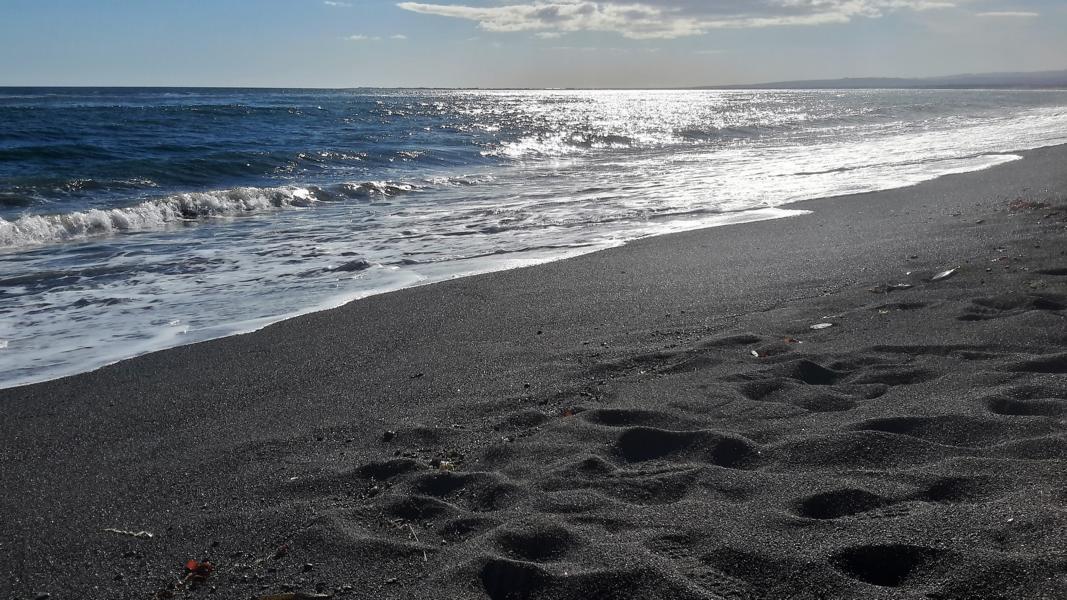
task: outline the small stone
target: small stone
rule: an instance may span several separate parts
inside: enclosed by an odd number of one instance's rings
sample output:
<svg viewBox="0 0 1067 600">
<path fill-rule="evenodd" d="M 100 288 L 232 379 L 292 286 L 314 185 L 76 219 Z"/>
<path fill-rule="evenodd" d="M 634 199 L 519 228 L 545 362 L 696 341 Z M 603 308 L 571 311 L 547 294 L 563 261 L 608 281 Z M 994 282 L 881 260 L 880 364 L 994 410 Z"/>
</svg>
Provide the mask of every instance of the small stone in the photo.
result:
<svg viewBox="0 0 1067 600">
<path fill-rule="evenodd" d="M 383 442 L 391 442 L 396 438 L 397 434 L 396 431 L 388 430 L 383 433 L 382 438 Z"/>
<path fill-rule="evenodd" d="M 303 572 L 310 572 L 314 570 L 314 564 L 312 563 L 305 563 L 303 566 Z"/>
<path fill-rule="evenodd" d="M 352 272 L 365 270 L 373 266 L 365 259 L 359 259 L 347 262 L 333 269 L 336 271 Z"/>
<path fill-rule="evenodd" d="M 396 578 L 391 578 L 386 580 L 386 584 L 394 584 L 398 583 L 398 579 Z"/>
</svg>

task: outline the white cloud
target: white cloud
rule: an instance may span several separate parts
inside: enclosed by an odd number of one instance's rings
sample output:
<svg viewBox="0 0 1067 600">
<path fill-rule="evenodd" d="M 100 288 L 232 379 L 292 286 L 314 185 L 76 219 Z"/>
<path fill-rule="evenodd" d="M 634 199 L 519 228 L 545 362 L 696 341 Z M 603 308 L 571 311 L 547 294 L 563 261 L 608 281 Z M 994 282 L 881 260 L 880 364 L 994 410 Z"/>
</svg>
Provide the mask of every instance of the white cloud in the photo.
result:
<svg viewBox="0 0 1067 600">
<path fill-rule="evenodd" d="M 348 2 L 337 1 L 331 0 L 324 0 L 324 4 L 328 6 L 337 7 L 352 7 L 352 4 Z"/>
<path fill-rule="evenodd" d="M 1038 17 L 1041 15 L 1035 12 L 1021 11 L 992 11 L 986 12 L 977 13 L 977 16 L 989 18 L 1031 18 Z"/>
<path fill-rule="evenodd" d="M 633 39 L 666 39 L 704 34 L 714 29 L 812 25 L 847 22 L 855 18 L 875 18 L 895 10 L 922 10 L 952 7 L 954 2 L 946 0 L 600 0 L 535 0 L 531 2 L 485 7 L 457 4 L 432 4 L 417 2 L 402 2 L 397 5 L 402 9 L 418 13 L 476 21 L 485 30 L 495 32 L 511 32 L 530 31 L 552 34 L 580 31 L 597 31 L 616 32 Z"/>
<path fill-rule="evenodd" d="M 355 34 L 348 36 L 345 39 L 352 41 L 380 41 L 384 38 L 380 36 L 373 36 L 362 34 Z M 395 40 L 408 40 L 407 36 L 403 34 L 396 34 L 388 37 L 388 39 Z"/>
<path fill-rule="evenodd" d="M 549 31 L 543 31 L 535 34 L 537 38 L 544 39 L 556 39 L 562 37 L 563 34 L 561 32 Z"/>
</svg>

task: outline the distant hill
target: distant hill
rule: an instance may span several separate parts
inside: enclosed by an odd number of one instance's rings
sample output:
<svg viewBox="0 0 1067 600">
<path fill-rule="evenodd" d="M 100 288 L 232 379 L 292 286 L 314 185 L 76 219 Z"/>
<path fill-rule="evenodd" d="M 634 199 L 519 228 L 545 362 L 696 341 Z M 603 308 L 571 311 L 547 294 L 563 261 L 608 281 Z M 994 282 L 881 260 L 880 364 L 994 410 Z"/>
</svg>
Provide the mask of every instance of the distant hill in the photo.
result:
<svg viewBox="0 0 1067 600">
<path fill-rule="evenodd" d="M 937 77 L 919 78 L 854 78 L 790 81 L 754 84 L 741 84 L 721 86 L 702 86 L 698 89 L 930 89 L 1007 88 L 1067 88 L 1067 70 L 1056 71 L 967 74 Z"/>
</svg>

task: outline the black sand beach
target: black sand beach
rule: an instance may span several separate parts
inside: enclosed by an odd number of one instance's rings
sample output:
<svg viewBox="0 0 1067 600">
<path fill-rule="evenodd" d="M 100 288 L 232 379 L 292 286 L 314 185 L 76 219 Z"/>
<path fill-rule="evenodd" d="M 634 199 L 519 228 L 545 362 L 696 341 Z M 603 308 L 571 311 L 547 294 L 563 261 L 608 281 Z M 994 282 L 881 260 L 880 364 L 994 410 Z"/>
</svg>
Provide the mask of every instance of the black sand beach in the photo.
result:
<svg viewBox="0 0 1067 600">
<path fill-rule="evenodd" d="M 801 203 L 807 216 L 662 236 L 558 263 L 474 277 L 378 296 L 239 336 L 147 355 L 87 374 L 1 392 L 0 598 L 102 598 L 423 598 L 685 599 L 696 598 L 1067 598 L 1067 147 L 1030 151 L 1022 161 L 899 190 Z M 185 569 L 188 560 L 211 562 L 196 578 Z M 932 274 L 958 267 L 950 277 L 931 282 Z"/>
</svg>

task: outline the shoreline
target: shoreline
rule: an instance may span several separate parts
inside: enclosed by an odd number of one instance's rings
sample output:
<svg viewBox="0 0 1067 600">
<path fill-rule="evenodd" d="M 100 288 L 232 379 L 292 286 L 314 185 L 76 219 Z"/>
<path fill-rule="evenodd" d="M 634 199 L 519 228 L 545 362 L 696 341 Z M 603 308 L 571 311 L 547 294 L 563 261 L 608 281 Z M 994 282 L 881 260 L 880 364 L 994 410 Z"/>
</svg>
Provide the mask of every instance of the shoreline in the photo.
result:
<svg viewBox="0 0 1067 600">
<path fill-rule="evenodd" d="M 476 268 L 441 278 L 436 278 L 415 274 L 416 283 L 348 293 L 326 298 L 316 305 L 281 315 L 257 318 L 247 322 L 214 325 L 200 333 L 213 329 L 223 331 L 217 335 L 208 333 L 189 342 L 163 343 L 162 339 L 179 340 L 189 333 L 181 331 L 162 332 L 137 344 L 142 350 L 76 370 L 16 382 L 12 384 L 0 383 L 0 390 L 13 389 L 92 372 L 131 359 L 157 352 L 256 332 L 273 325 L 310 314 L 333 310 L 366 298 L 467 277 L 540 265 L 612 249 L 643 239 L 674 235 L 687 232 L 776 219 L 786 219 L 798 216 L 804 216 L 804 212 L 769 217 L 759 216 L 760 212 L 777 211 L 786 213 L 805 210 L 796 206 L 810 202 L 904 189 L 946 177 L 983 171 L 1022 160 L 1026 153 L 1057 146 L 1045 146 L 1030 149 L 991 153 L 958 158 L 962 159 L 1005 157 L 1006 161 L 957 172 L 951 172 L 904 186 L 859 193 L 843 193 L 838 195 L 798 200 L 775 206 L 749 209 L 732 213 L 718 213 L 711 217 L 693 222 L 692 226 L 622 241 L 618 244 L 600 247 L 593 250 L 574 252 L 547 259 L 508 259 L 527 263 L 514 268 L 509 266 Z M 731 221 L 734 214 L 752 216 L 751 220 Z M 722 219 L 728 222 L 713 224 L 706 223 L 712 219 Z"/>
<path fill-rule="evenodd" d="M 0 595 L 71 597 L 91 589 L 105 597 L 197 596 L 200 591 L 177 587 L 185 560 L 212 560 L 219 571 L 208 580 L 226 597 L 254 597 L 296 589 L 355 598 L 508 598 L 530 593 L 562 599 L 608 595 L 648 598 L 779 597 L 1056 597 L 1067 583 L 1061 549 L 1063 467 L 1067 459 L 1065 357 L 1067 146 L 1022 152 L 1023 160 L 890 190 L 793 203 L 811 215 L 647 237 L 601 253 L 404 289 L 273 324 L 258 331 L 146 354 L 80 375 L 0 391 L 3 470 Z M 908 290 L 872 293 L 878 286 L 907 282 Z M 945 281 L 929 282 L 930 274 L 959 266 Z M 150 540 L 103 531 L 152 531 Z"/>
</svg>

